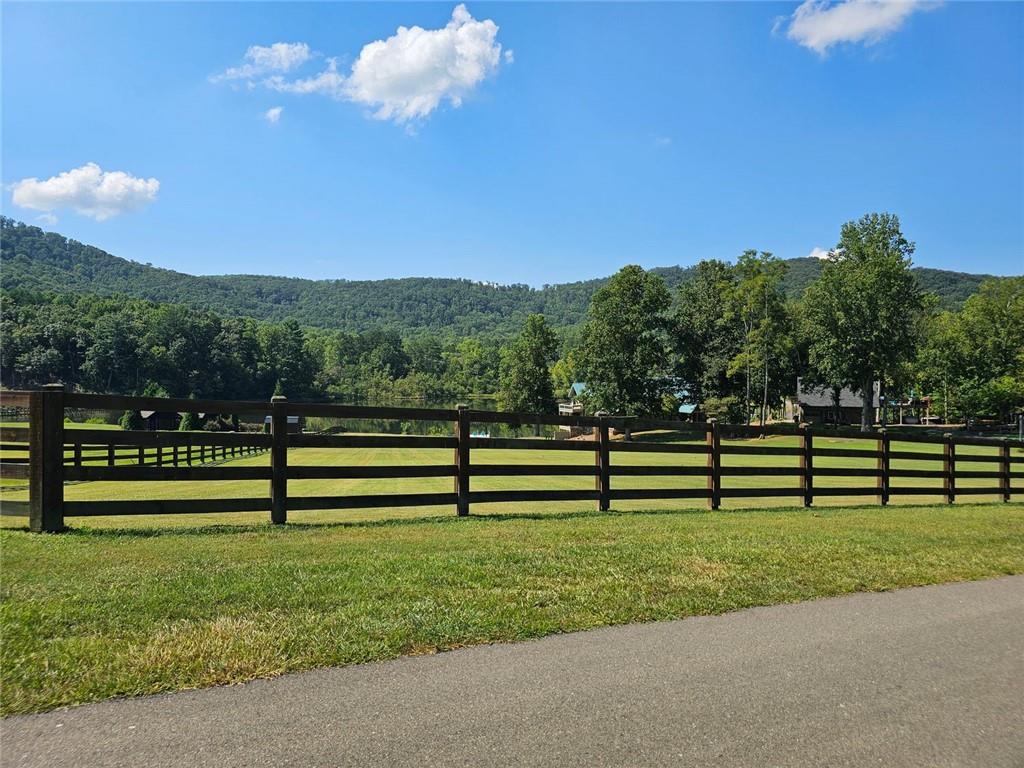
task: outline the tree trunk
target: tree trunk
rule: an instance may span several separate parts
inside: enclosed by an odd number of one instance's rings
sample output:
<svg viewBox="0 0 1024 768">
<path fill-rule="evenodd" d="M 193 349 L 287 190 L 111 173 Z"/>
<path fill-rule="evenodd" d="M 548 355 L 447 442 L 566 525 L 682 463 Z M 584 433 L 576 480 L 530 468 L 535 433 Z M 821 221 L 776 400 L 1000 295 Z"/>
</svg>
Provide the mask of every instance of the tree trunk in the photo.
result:
<svg viewBox="0 0 1024 768">
<path fill-rule="evenodd" d="M 873 388 L 873 374 L 868 374 L 862 387 L 862 395 L 863 401 L 861 423 L 861 431 L 866 432 L 870 430 L 874 423 L 873 402 L 874 389 Z"/>
<path fill-rule="evenodd" d="M 746 424 L 749 426 L 751 422 L 750 395 L 750 371 L 749 356 L 746 368 L 746 393 L 744 405 L 746 418 Z"/>
<path fill-rule="evenodd" d="M 769 373 L 767 351 L 765 349 L 764 382 L 763 395 L 761 407 L 761 438 L 765 437 L 766 422 L 768 395 L 769 379 Z"/>
</svg>

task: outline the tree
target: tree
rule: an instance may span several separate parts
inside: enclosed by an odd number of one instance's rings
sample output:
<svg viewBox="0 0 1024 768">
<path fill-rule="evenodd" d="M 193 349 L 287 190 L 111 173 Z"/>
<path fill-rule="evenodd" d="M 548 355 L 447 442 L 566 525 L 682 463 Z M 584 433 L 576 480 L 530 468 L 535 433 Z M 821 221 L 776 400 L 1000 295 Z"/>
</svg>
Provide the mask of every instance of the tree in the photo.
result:
<svg viewBox="0 0 1024 768">
<path fill-rule="evenodd" d="M 732 376 L 742 370 L 745 375 L 745 419 L 750 424 L 752 382 L 758 383 L 760 391 L 760 422 L 763 428 L 766 422 L 773 371 L 777 375 L 790 355 L 793 344 L 785 298 L 780 288 L 787 269 L 785 264 L 768 252 L 749 250 L 741 255 L 735 268 L 737 280 L 728 297 L 726 315 L 736 316 L 743 327 L 744 335 L 742 346 L 730 362 L 727 370 Z"/>
<path fill-rule="evenodd" d="M 729 364 L 740 351 L 743 341 L 743 330 L 734 313 L 723 312 L 736 288 L 736 274 L 729 264 L 716 260 L 703 260 L 696 266 L 693 278 L 679 288 L 674 312 L 671 319 L 672 346 L 678 358 L 676 372 L 682 384 L 688 391 L 690 401 L 700 404 L 712 398 L 728 397 L 738 394 L 734 381 L 728 374 Z"/>
<path fill-rule="evenodd" d="M 191 412 L 185 412 L 182 416 L 179 426 L 179 431 L 196 431 L 202 428 L 202 423 L 197 413 Z"/>
<path fill-rule="evenodd" d="M 558 350 L 558 338 L 548 325 L 543 315 L 533 314 L 528 317 L 520 334 L 509 344 L 502 349 L 500 366 L 498 399 L 501 410 L 538 413 L 553 412 L 556 406 L 549 364 L 556 358 Z"/>
<path fill-rule="evenodd" d="M 843 225 L 838 246 L 830 255 L 818 280 L 808 288 L 805 298 L 810 361 L 821 379 L 833 386 L 847 385 L 859 390 L 863 399 L 861 428 L 868 431 L 873 423 L 872 405 L 875 380 L 915 356 L 917 341 L 917 321 L 924 307 L 923 296 L 910 269 L 914 245 L 903 236 L 896 215 L 874 213 Z"/>
<path fill-rule="evenodd" d="M 305 335 L 296 321 L 290 319 L 278 326 L 263 326 L 261 335 L 262 361 L 260 374 L 265 384 L 265 390 L 270 390 L 273 385 L 276 394 L 279 390 L 292 400 L 301 400 L 310 397 L 313 392 L 313 385 L 316 369 L 316 361 L 305 345 Z"/>
<path fill-rule="evenodd" d="M 144 424 L 141 416 L 139 412 L 135 410 L 125 410 L 119 420 L 119 424 L 123 430 L 139 430 L 143 428 Z"/>
<path fill-rule="evenodd" d="M 987 280 L 975 295 L 969 298 L 960 313 L 943 313 L 931 319 L 926 330 L 926 338 L 918 359 L 918 371 L 924 385 L 941 396 L 944 410 L 964 418 L 975 416 L 998 416 L 1006 422 L 1015 409 L 1022 407 L 1019 382 L 1024 381 L 1024 277 Z"/>
<path fill-rule="evenodd" d="M 583 331 L 579 362 L 587 382 L 589 404 L 596 409 L 639 415 L 650 415 L 660 413 L 662 395 L 670 386 L 670 368 L 667 341 L 667 312 L 671 304 L 671 297 L 663 279 L 631 264 L 622 269 L 594 294 Z"/>
</svg>

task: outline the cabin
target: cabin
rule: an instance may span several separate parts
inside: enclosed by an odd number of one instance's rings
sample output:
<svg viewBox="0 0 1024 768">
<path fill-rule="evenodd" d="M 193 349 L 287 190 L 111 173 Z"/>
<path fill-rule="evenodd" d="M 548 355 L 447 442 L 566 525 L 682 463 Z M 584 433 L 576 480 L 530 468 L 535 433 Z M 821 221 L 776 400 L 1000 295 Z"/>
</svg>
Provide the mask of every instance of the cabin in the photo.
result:
<svg viewBox="0 0 1024 768">
<path fill-rule="evenodd" d="M 296 433 L 301 433 L 303 426 L 301 416 L 287 416 L 287 432 L 291 434 Z M 264 420 L 264 431 L 270 434 L 272 417 L 268 414 Z"/>
<path fill-rule="evenodd" d="M 182 419 L 182 417 L 179 413 L 171 411 L 143 410 L 138 411 L 143 423 L 143 429 L 152 431 L 161 430 L 178 430 Z"/>
<path fill-rule="evenodd" d="M 566 416 L 583 415 L 584 409 L 582 398 L 585 394 L 587 390 L 587 385 L 582 382 L 574 382 L 571 386 L 565 398 L 565 402 L 559 402 L 559 415 Z"/>
<path fill-rule="evenodd" d="M 704 420 L 704 415 L 699 406 L 695 403 L 691 402 L 691 394 L 689 390 L 684 388 L 672 390 L 671 394 L 679 403 L 677 410 L 677 415 L 680 420 L 686 422 L 696 422 Z"/>
<path fill-rule="evenodd" d="M 798 377 L 796 398 L 787 398 L 786 407 L 786 417 L 797 423 L 852 425 L 860 425 L 863 402 L 862 394 L 845 386 L 840 392 L 838 408 L 835 407 L 834 390 L 826 387 L 804 387 L 802 378 Z M 880 381 L 874 382 L 872 397 L 873 421 L 878 421 L 880 402 Z"/>
</svg>

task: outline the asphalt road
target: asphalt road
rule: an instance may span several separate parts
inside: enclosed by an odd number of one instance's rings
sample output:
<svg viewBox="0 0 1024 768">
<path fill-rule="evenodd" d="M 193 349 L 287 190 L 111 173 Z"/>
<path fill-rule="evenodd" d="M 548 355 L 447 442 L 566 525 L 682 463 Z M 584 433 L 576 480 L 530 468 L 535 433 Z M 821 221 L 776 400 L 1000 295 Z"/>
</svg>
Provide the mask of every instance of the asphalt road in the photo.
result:
<svg viewBox="0 0 1024 768">
<path fill-rule="evenodd" d="M 649 766 L 977 766 L 989 768 L 1024 767 L 1024 575 L 1003 579 L 852 596 L 672 622 L 603 629 L 518 644 L 479 647 L 428 657 L 298 674 L 240 686 L 108 702 L 34 716 L 10 718 L 0 724 L 0 761 L 5 766 L 304 766 Z"/>
</svg>

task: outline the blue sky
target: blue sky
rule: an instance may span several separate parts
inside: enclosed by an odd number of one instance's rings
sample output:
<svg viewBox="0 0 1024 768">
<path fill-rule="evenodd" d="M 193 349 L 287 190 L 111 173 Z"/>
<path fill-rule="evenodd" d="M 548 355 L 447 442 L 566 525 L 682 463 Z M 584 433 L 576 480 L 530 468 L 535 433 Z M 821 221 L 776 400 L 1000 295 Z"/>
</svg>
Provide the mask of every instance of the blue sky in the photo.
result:
<svg viewBox="0 0 1024 768">
<path fill-rule="evenodd" d="M 841 223 L 869 211 L 897 212 L 923 266 L 1002 274 L 1024 274 L 1024 3 L 886 4 L 882 3 L 574 4 L 337 4 L 5 4 L 2 8 L 2 168 L 4 213 L 133 259 L 196 274 L 245 273 L 356 279 L 414 276 L 455 276 L 538 285 L 609 274 L 626 263 L 658 266 L 734 257 L 748 247 L 791 258 L 835 245 Z"/>
</svg>

